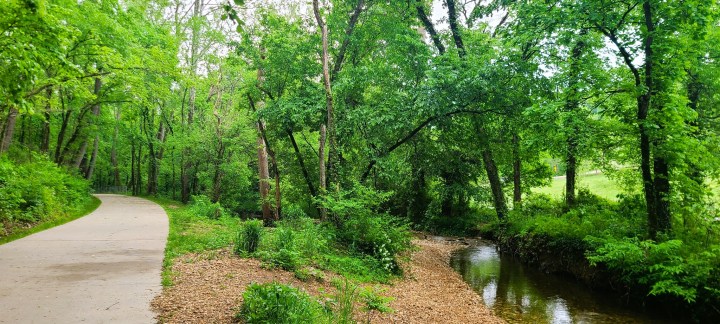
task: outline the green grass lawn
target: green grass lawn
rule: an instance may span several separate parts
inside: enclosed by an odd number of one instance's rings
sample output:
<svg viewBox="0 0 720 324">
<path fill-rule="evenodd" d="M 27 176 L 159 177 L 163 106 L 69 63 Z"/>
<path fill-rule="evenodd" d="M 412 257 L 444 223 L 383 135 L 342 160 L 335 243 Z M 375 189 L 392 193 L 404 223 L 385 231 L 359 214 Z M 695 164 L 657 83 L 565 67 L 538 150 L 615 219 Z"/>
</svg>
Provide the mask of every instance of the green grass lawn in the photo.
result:
<svg viewBox="0 0 720 324">
<path fill-rule="evenodd" d="M 579 188 L 587 188 L 593 193 L 601 197 L 611 200 L 617 200 L 617 195 L 623 192 L 622 191 L 621 187 L 603 174 L 586 174 L 584 175 L 579 175 L 577 186 Z M 565 191 L 565 177 L 558 177 L 552 179 L 550 186 L 531 189 L 533 192 L 547 194 L 553 197 L 553 198 L 562 199 Z"/>
<path fill-rule="evenodd" d="M 579 175 L 577 187 L 580 188 L 587 188 L 593 193 L 601 197 L 611 200 L 616 201 L 618 194 L 623 193 L 622 187 L 603 174 L 599 173 L 600 174 L 591 174 Z M 550 185 L 546 187 L 533 188 L 531 192 L 547 194 L 553 197 L 553 198 L 562 199 L 565 191 L 565 177 L 556 177 L 558 178 L 553 178 Z M 716 201 L 720 202 L 720 184 L 715 182 L 708 184 L 714 194 Z"/>
</svg>

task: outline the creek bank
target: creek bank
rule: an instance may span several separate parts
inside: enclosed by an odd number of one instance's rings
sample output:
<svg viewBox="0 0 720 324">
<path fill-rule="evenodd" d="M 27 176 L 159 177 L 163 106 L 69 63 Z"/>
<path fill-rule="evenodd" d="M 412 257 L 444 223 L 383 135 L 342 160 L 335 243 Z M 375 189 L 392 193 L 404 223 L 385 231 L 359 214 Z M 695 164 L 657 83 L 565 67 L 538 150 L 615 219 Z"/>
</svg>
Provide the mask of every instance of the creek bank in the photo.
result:
<svg viewBox="0 0 720 324">
<path fill-rule="evenodd" d="M 649 295 L 649 288 L 641 286 L 630 286 L 621 281 L 622 274 L 608 270 L 603 264 L 592 266 L 585 256 L 590 247 L 582 240 L 568 237 L 560 238 L 534 233 L 512 233 L 499 227 L 491 232 L 483 231 L 484 236 L 492 240 L 496 245 L 500 253 L 508 255 L 518 260 L 523 264 L 548 274 L 556 275 L 571 281 L 575 281 L 596 292 L 613 296 L 628 308 L 638 310 L 642 312 L 659 314 L 665 318 L 678 321 L 706 322 L 715 316 L 701 305 L 690 306 L 684 301 L 678 298 L 663 296 L 662 297 Z"/>
</svg>

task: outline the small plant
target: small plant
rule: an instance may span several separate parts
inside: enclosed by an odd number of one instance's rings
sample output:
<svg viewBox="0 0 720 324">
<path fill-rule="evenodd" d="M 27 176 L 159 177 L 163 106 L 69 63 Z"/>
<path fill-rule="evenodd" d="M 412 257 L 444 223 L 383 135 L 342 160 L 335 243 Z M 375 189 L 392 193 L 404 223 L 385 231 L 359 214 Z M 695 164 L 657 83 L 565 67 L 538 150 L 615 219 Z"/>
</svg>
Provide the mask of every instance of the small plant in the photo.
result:
<svg viewBox="0 0 720 324">
<path fill-rule="evenodd" d="M 372 288 L 368 287 L 364 287 L 360 293 L 360 297 L 363 301 L 364 305 L 363 309 L 367 312 L 367 323 L 370 323 L 372 314 L 376 311 L 380 313 L 390 313 L 394 311 L 388 304 L 395 298 L 379 295 L 385 291 L 380 288 L 376 287 Z"/>
<path fill-rule="evenodd" d="M 244 302 L 240 310 L 235 317 L 237 320 L 241 320 L 247 323 L 327 323 L 329 318 L 322 305 L 316 300 L 306 293 L 294 287 L 273 282 L 264 284 L 250 284 L 243 295 Z"/>
<path fill-rule="evenodd" d="M 263 225 L 262 221 L 258 220 L 250 220 L 242 223 L 238 232 L 238 235 L 234 249 L 234 253 L 237 255 L 241 255 L 245 253 L 250 254 L 256 252 L 259 245 L 263 230 Z"/>
<path fill-rule="evenodd" d="M 308 268 L 299 268 L 301 269 L 296 269 L 294 272 L 294 276 L 299 280 L 304 282 L 308 282 L 311 278 L 311 274 Z"/>
<path fill-rule="evenodd" d="M 344 280 L 336 279 L 332 281 L 333 287 L 334 285 L 337 290 L 336 294 L 330 298 L 331 307 L 334 311 L 334 322 L 343 324 L 350 323 L 355 323 L 353 316 L 355 308 L 355 302 L 358 296 L 358 286 L 353 283 L 346 278 Z"/>
</svg>

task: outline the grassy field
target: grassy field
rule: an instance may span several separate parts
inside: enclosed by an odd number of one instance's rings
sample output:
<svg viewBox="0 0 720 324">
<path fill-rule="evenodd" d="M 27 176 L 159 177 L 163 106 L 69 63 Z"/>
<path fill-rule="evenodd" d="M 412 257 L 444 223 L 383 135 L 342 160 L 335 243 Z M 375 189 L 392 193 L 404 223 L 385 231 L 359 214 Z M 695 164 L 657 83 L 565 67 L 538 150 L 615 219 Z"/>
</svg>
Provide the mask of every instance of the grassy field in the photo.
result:
<svg viewBox="0 0 720 324">
<path fill-rule="evenodd" d="M 613 201 L 617 200 L 617 195 L 623 192 L 622 187 L 601 173 L 596 174 L 592 173 L 578 176 L 578 188 L 587 188 L 593 193 L 599 196 Z M 547 194 L 558 199 L 562 199 L 565 191 L 565 177 L 555 177 L 549 186 L 545 187 L 534 188 L 531 190 L 535 193 L 540 193 Z M 716 201 L 720 202 L 720 184 L 716 183 L 710 183 L 709 186 L 715 195 Z"/>
<path fill-rule="evenodd" d="M 593 193 L 601 197 L 612 200 L 617 200 L 617 195 L 623 191 L 620 186 L 604 175 L 599 173 L 600 174 L 587 174 L 578 176 L 577 188 L 587 188 Z M 565 191 L 565 185 L 566 181 L 565 177 L 556 177 L 552 179 L 550 186 L 531 189 L 533 192 L 547 194 L 557 199 L 561 199 Z"/>
</svg>

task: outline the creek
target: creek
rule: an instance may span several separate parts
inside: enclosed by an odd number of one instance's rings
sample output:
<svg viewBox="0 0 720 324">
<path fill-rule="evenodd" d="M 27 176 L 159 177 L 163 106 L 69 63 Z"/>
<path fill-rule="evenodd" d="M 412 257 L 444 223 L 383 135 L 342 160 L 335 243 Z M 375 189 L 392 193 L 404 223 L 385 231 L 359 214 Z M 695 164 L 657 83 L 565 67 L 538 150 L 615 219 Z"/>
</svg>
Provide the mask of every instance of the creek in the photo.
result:
<svg viewBox="0 0 720 324">
<path fill-rule="evenodd" d="M 472 243 L 470 247 L 459 250 L 452 254 L 450 264 L 481 297 L 485 305 L 509 323 L 674 323 L 664 319 L 631 309 L 623 304 L 622 298 L 593 291 L 581 284 L 571 279 L 551 274 L 547 274 L 523 264 L 511 256 L 499 253 L 492 242 L 481 240 Z"/>
</svg>

